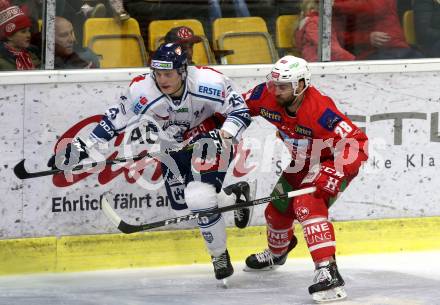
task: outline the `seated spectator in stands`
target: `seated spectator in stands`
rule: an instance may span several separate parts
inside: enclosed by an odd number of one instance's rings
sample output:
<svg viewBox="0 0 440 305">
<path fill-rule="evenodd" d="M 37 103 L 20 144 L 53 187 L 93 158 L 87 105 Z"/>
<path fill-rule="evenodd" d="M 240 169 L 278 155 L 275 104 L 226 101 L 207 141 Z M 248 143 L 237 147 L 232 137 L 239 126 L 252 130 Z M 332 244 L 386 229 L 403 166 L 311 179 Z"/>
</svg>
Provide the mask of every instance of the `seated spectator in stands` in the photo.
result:
<svg viewBox="0 0 440 305">
<path fill-rule="evenodd" d="M 81 10 L 84 15 L 89 18 L 104 17 L 106 16 L 107 12 L 105 5 L 97 0 L 83 0 L 83 5 L 81 6 Z M 108 4 L 112 10 L 114 18 L 119 22 L 127 20 L 131 17 L 127 12 L 124 7 L 123 0 L 107 0 Z"/>
<path fill-rule="evenodd" d="M 89 49 L 80 47 L 76 42 L 74 30 L 71 22 L 62 17 L 56 17 L 55 26 L 55 69 L 78 69 L 99 68 L 100 66 L 98 56 Z"/>
<path fill-rule="evenodd" d="M 301 51 L 301 57 L 310 62 L 314 62 L 318 61 L 319 25 L 319 0 L 303 0 L 301 6 L 301 10 L 299 22 L 293 38 L 295 40 L 297 48 Z M 331 61 L 347 61 L 354 60 L 355 56 L 343 48 L 338 40 L 336 26 L 337 28 L 338 23 L 334 22 L 332 23 L 331 42 Z"/>
<path fill-rule="evenodd" d="M 417 42 L 425 54 L 430 57 L 440 57 L 440 1 L 434 0 L 416 0 L 413 5 L 415 30 L 416 32 Z"/>
<path fill-rule="evenodd" d="M 88 18 L 101 18 L 106 17 L 107 13 L 107 10 L 104 4 L 96 1 L 83 1 L 83 3 L 79 9 L 78 13 L 83 15 L 85 19 Z M 75 7 L 74 4 L 70 4 L 68 0 L 67 3 L 71 7 Z M 76 0 L 72 0 L 78 2 L 80 2 Z"/>
<path fill-rule="evenodd" d="M 33 70 L 39 68 L 40 64 L 40 60 L 37 54 L 39 51 L 30 45 L 31 35 L 30 29 L 31 25 L 31 21 L 18 6 L 11 6 L 7 0 L 0 0 L 0 70 L 4 71 L 23 70 Z"/>
<path fill-rule="evenodd" d="M 43 10 L 43 0 L 10 0 L 11 4 L 14 5 L 19 6 L 23 13 L 30 18 L 31 22 L 31 29 L 30 27 L 31 35 L 31 45 L 41 51 L 42 45 L 42 40 L 41 25 L 39 24 L 42 20 Z M 57 6 L 58 8 L 58 1 Z"/>
<path fill-rule="evenodd" d="M 192 60 L 193 52 L 193 48 L 194 44 L 202 41 L 201 37 L 194 34 L 193 30 L 191 28 L 184 26 L 179 26 L 181 27 L 176 27 L 169 30 L 164 39 L 166 44 L 171 42 L 180 44 L 186 52 L 187 56 L 188 64 L 193 65 L 195 64 Z"/>
<path fill-rule="evenodd" d="M 209 22 L 212 23 L 215 19 L 223 17 L 222 16 L 222 12 L 220 4 L 220 0 L 208 0 L 209 12 Z M 250 13 L 245 0 L 232 0 L 234 7 L 236 17 L 249 17 Z"/>
<path fill-rule="evenodd" d="M 412 48 L 406 43 L 397 12 L 396 0 L 334 0 L 333 10 L 334 14 L 334 19 L 345 25 L 342 44 L 345 48 L 355 55 L 357 59 L 361 60 L 366 59 L 390 59 L 419 58 L 424 56 L 420 52 Z"/>
<path fill-rule="evenodd" d="M 131 17 L 130 16 L 125 9 L 124 6 L 123 0 L 108 0 L 113 12 L 114 18 L 119 21 L 124 21 L 129 19 Z"/>
</svg>

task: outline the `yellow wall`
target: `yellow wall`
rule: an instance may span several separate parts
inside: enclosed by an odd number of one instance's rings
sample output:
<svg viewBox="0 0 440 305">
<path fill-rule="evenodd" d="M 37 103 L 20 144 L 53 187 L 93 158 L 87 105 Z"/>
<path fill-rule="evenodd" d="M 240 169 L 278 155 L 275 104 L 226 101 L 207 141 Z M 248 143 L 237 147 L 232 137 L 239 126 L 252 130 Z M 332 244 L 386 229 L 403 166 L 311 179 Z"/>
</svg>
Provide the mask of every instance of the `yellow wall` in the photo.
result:
<svg viewBox="0 0 440 305">
<path fill-rule="evenodd" d="M 0 274 L 12 274 L 46 272 L 66 272 L 105 269 L 130 268 L 201 263 L 209 263 L 209 256 L 206 251 L 198 230 L 182 230 L 178 231 L 148 232 L 128 235 L 118 234 L 54 237 L 0 240 Z M 428 217 L 426 218 L 414 218 L 340 222 L 334 223 L 337 240 L 337 255 L 345 255 L 409 251 L 434 250 L 440 248 L 440 217 Z M 266 247 L 265 234 L 265 227 L 250 227 L 243 230 L 228 228 L 228 248 L 233 261 L 242 261 L 251 253 L 262 250 Z M 308 257 L 308 251 L 303 240 L 300 226 L 296 225 L 297 236 L 300 241 L 296 249 L 290 254 L 289 258 L 302 257 Z"/>
</svg>

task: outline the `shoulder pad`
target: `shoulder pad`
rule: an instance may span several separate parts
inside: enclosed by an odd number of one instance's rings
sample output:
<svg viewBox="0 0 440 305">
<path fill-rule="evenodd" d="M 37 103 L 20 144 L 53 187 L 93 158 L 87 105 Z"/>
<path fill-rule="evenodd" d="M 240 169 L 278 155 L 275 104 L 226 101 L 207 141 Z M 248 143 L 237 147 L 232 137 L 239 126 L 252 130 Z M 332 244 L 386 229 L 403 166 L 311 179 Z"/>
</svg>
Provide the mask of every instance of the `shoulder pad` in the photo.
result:
<svg viewBox="0 0 440 305">
<path fill-rule="evenodd" d="M 146 74 L 141 74 L 143 75 L 139 75 L 133 78 L 129 86 L 130 87 L 135 83 L 145 80 L 146 76 Z"/>
<path fill-rule="evenodd" d="M 327 108 L 318 120 L 318 123 L 325 129 L 329 131 L 333 131 L 338 123 L 344 119 L 338 114 L 336 112 L 329 108 Z"/>
<path fill-rule="evenodd" d="M 266 85 L 265 83 L 262 83 L 258 85 L 252 90 L 251 96 L 250 94 L 249 100 L 256 100 L 260 98 L 263 92 Z"/>
</svg>

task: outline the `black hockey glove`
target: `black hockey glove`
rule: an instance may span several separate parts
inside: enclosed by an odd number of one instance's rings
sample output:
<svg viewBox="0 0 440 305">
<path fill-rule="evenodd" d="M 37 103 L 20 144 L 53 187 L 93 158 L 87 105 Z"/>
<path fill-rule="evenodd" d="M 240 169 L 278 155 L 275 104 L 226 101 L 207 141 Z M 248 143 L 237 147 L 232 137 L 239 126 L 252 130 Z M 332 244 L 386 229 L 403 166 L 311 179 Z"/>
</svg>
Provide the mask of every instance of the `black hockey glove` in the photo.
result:
<svg viewBox="0 0 440 305">
<path fill-rule="evenodd" d="M 190 141 L 188 146 L 193 149 L 194 152 L 200 153 L 202 159 L 208 159 L 215 158 L 223 153 L 223 151 L 225 148 L 223 144 L 219 129 L 215 129 L 206 133 L 202 133 L 196 136 Z"/>
<path fill-rule="evenodd" d="M 47 164 L 47 166 L 53 169 L 63 169 L 67 166 L 72 167 L 80 163 L 82 159 L 86 159 L 89 156 L 87 150 L 86 144 L 78 137 L 73 139 L 71 143 L 68 143 L 65 149 L 61 150 L 55 154 L 51 156 Z"/>
</svg>

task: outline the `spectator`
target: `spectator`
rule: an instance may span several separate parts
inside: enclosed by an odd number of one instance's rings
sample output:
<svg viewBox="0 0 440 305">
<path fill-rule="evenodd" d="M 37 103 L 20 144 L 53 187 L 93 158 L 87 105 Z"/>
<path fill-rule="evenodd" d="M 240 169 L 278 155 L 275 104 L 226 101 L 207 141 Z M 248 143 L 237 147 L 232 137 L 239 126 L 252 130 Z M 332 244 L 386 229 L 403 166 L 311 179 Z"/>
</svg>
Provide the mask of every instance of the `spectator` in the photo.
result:
<svg viewBox="0 0 440 305">
<path fill-rule="evenodd" d="M 222 11 L 221 9 L 219 0 L 210 0 L 208 1 L 209 9 L 209 20 L 211 24 L 215 19 L 223 17 L 222 16 Z M 249 17 L 250 13 L 246 4 L 245 0 L 233 0 L 233 3 L 235 11 L 236 17 Z"/>
<path fill-rule="evenodd" d="M 123 1 L 121 0 L 108 0 L 109 3 L 112 9 L 114 16 L 115 19 L 119 21 L 124 21 L 129 19 L 131 17 L 130 16 L 127 12 L 124 7 Z"/>
<path fill-rule="evenodd" d="M 165 37 L 165 43 L 177 43 L 181 45 L 186 53 L 188 62 L 191 65 L 195 65 L 192 59 L 193 55 L 193 47 L 195 43 L 200 43 L 203 39 L 199 36 L 195 35 L 193 30 L 191 28 L 184 26 L 179 26 L 181 27 L 176 27 L 169 30 Z"/>
<path fill-rule="evenodd" d="M 82 4 L 81 10 L 85 16 L 90 17 L 104 17 L 108 14 L 104 4 L 100 3 L 96 0 L 85 0 L 83 6 Z M 130 16 L 125 9 L 124 5 L 122 0 L 108 0 L 108 3 L 113 13 L 114 18 L 119 22 L 127 20 L 131 17 Z"/>
<path fill-rule="evenodd" d="M 0 0 L 0 70 L 4 71 L 19 70 L 32 70 L 40 67 L 40 60 L 37 55 L 37 50 L 30 45 L 31 37 L 30 29 L 31 25 L 31 21 L 18 6 L 11 6 L 8 0 Z"/>
<path fill-rule="evenodd" d="M 415 58 L 424 57 L 421 53 L 411 48 L 405 41 L 397 12 L 396 0 L 371 0 L 367 1 L 361 0 L 334 0 L 333 10 L 335 19 L 339 22 L 345 22 L 343 44 L 346 49 L 355 54 L 357 59 L 392 59 Z"/>
<path fill-rule="evenodd" d="M 316 0 L 303 0 L 301 7 L 300 19 L 298 24 L 298 28 L 295 32 L 293 39 L 295 39 L 297 48 L 301 51 L 301 56 L 307 61 L 314 62 L 319 61 L 317 51 L 318 51 L 319 35 L 319 2 Z M 336 28 L 338 24 L 337 22 L 332 22 L 331 43 L 331 60 L 336 61 L 340 60 L 345 61 L 355 60 L 355 56 L 343 48 L 338 40 Z"/>
<path fill-rule="evenodd" d="M 417 42 L 420 46 L 423 52 L 427 55 L 431 57 L 440 57 L 440 2 L 432 0 L 418 0 L 414 2 L 413 6 L 414 14 L 414 20 Z"/>
<path fill-rule="evenodd" d="M 72 69 L 81 68 L 85 69 L 90 68 L 99 68 L 100 66 L 98 56 L 89 49 L 80 47 L 76 42 L 74 30 L 71 22 L 63 17 L 56 17 L 55 26 L 55 69 Z"/>
<path fill-rule="evenodd" d="M 107 13 L 107 11 L 104 4 L 102 3 L 97 3 L 95 4 L 91 2 L 97 2 L 95 1 L 84 1 L 83 5 L 80 8 L 78 12 L 84 16 L 84 18 L 99 18 L 106 17 Z M 69 0 L 68 3 L 70 6 L 74 6 L 69 4 Z"/>
</svg>

